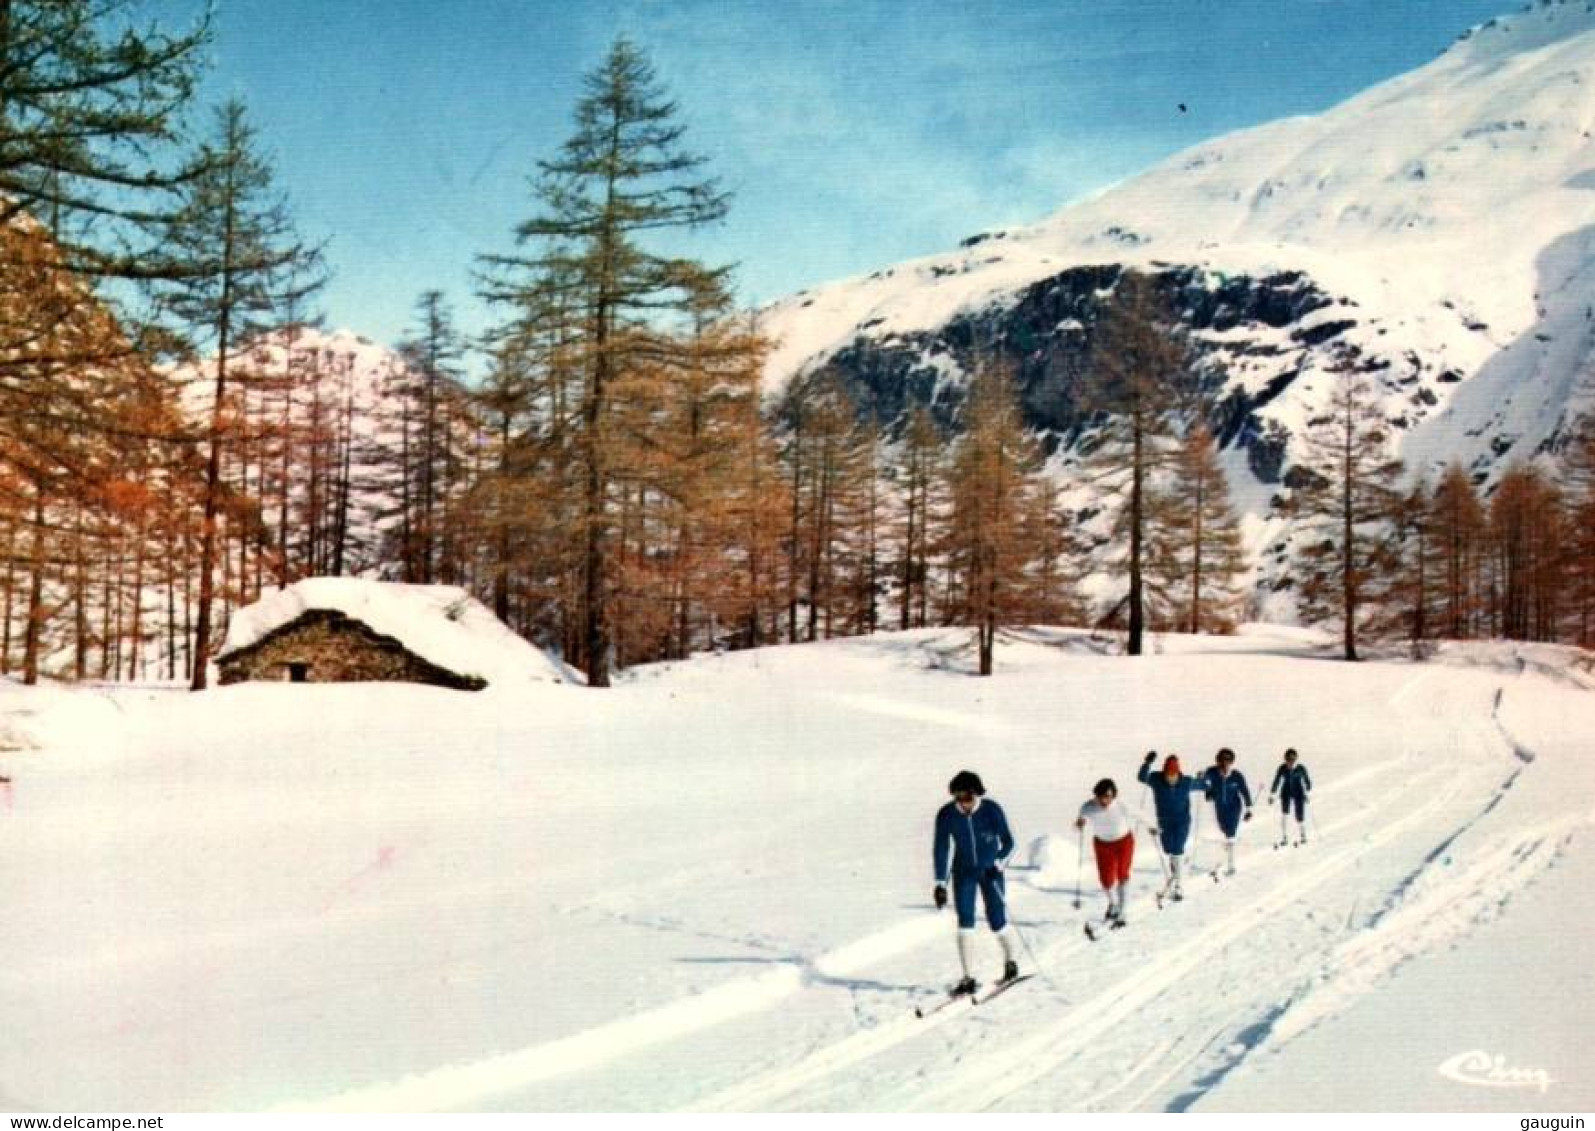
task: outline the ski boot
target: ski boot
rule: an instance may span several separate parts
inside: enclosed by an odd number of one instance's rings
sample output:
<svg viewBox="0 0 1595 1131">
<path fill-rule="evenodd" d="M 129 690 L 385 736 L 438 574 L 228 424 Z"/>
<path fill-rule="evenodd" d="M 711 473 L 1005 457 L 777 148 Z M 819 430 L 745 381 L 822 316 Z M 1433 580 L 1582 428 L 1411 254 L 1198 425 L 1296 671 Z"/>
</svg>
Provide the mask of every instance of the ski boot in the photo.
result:
<svg viewBox="0 0 1595 1131">
<path fill-rule="evenodd" d="M 950 992 L 950 996 L 957 997 L 974 995 L 978 989 L 978 983 L 971 977 L 966 976 L 954 986 Z"/>
<path fill-rule="evenodd" d="M 1005 983 L 1015 981 L 1019 976 L 1019 969 L 1016 961 L 1008 959 L 1005 963 L 1003 973 L 999 982 Z"/>
</svg>

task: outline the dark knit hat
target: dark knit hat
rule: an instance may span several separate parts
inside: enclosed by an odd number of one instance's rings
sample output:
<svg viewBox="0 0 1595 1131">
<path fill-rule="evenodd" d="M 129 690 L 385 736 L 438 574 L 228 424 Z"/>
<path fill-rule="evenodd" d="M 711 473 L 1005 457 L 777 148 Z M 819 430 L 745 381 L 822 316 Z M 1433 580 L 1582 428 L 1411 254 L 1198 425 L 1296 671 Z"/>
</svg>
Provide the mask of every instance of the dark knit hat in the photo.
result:
<svg viewBox="0 0 1595 1131">
<path fill-rule="evenodd" d="M 986 791 L 978 774 L 968 770 L 962 770 L 953 777 L 949 783 L 948 790 L 950 794 L 969 793 L 982 797 Z"/>
<path fill-rule="evenodd" d="M 1297 751 L 1292 747 L 1287 749 L 1284 753 L 1284 757 L 1289 758 L 1297 755 Z"/>
<path fill-rule="evenodd" d="M 1221 749 L 1217 752 L 1216 759 L 1219 763 L 1229 762 L 1233 762 L 1237 759 L 1234 751 L 1226 747 Z"/>
<path fill-rule="evenodd" d="M 1108 778 L 1103 778 L 1093 788 L 1093 796 L 1100 796 L 1106 793 L 1112 793 L 1115 797 L 1118 791 L 1116 785 L 1112 779 Z"/>
</svg>

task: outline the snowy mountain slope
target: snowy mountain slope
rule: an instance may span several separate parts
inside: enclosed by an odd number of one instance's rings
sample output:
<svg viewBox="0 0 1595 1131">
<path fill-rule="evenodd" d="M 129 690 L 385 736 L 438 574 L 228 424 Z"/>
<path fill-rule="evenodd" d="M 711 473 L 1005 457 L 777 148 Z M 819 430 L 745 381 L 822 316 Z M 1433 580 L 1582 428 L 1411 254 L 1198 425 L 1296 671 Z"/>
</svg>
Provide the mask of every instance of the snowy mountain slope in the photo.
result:
<svg viewBox="0 0 1595 1131">
<path fill-rule="evenodd" d="M 1157 271 L 1209 359 L 1228 370 L 1219 423 L 1226 444 L 1248 450 L 1250 470 L 1265 483 L 1276 483 L 1302 429 L 1328 395 L 1327 373 L 1350 364 L 1380 381 L 1386 413 L 1405 433 L 1404 452 L 1423 471 L 1457 458 L 1485 479 L 1512 458 L 1531 458 L 1591 399 L 1587 373 L 1595 359 L 1595 321 L 1589 298 L 1595 259 L 1595 7 L 1586 0 L 1540 0 L 1535 7 L 1476 29 L 1431 63 L 1314 116 L 1284 120 L 1203 143 L 1034 227 L 973 237 L 961 248 L 790 297 L 767 310 L 764 327 L 779 343 L 766 372 L 771 389 L 823 364 L 839 367 L 887 419 L 907 394 L 951 406 L 975 345 L 1013 357 L 1033 423 L 1067 440 L 1078 421 L 1069 402 L 1070 375 L 1079 368 L 1103 294 L 1123 267 Z"/>
<path fill-rule="evenodd" d="M 1583 739 L 1595 725 L 1594 681 L 1571 649 L 1485 646 L 1443 651 L 1437 662 L 1325 663 L 1312 633 L 1259 628 L 1234 639 L 1159 637 L 1157 653 L 1129 665 L 1083 634 L 1033 629 L 1000 645 L 998 679 L 967 679 L 966 633 L 927 631 L 738 654 L 643 669 L 609 695 L 531 683 L 511 695 L 390 686 L 238 686 L 195 697 L 157 689 L 0 690 L 0 712 L 28 741 L 0 758 L 15 787 L 1 815 L 0 1015 L 28 1040 L 0 1045 L 0 1094 L 25 1107 L 437 1109 L 1106 1109 L 1211 1107 L 1277 1062 L 1307 1072 L 1378 1057 L 1385 1091 L 1341 1092 L 1340 1105 L 1381 1108 L 1435 1082 L 1436 1066 L 1387 1043 L 1338 1050 L 1335 1066 L 1302 1059 L 1342 1022 L 1411 998 L 1405 974 L 1487 924 L 1505 931 L 1548 869 L 1588 861 L 1595 814 Z M 1236 748 L 1255 789 L 1265 791 L 1280 748 L 1299 746 L 1316 782 L 1312 844 L 1276 851 L 1272 812 L 1246 825 L 1236 877 L 1193 880 L 1188 901 L 1159 913 L 1149 899 L 1159 863 L 1142 838 L 1128 929 L 1092 945 L 1079 927 L 1101 904 L 1089 885 L 1075 910 L 1073 811 L 1091 780 L 1112 773 L 1139 809 L 1133 771 L 1143 750 L 1177 751 L 1198 767 L 1220 743 Z M 1025 845 L 1010 876 L 1013 911 L 1038 977 L 988 1006 L 912 1017 L 955 973 L 951 919 L 930 909 L 927 828 L 952 772 L 979 769 Z M 1525 1004 L 1592 990 L 1571 949 L 1544 967 L 1474 949 L 1468 991 L 1494 1003 L 1500 1053 L 1544 1056 L 1543 1013 Z M 1568 1033 L 1557 1047 L 1550 1103 L 1578 1108 L 1591 1099 L 1581 1047 Z M 1210 817 L 1201 819 L 1194 864 L 1217 864 Z M 1446 1106 L 1488 1107 L 1495 1094 L 1457 1085 Z M 994 973 L 998 950 L 984 937 L 980 976 Z"/>
</svg>

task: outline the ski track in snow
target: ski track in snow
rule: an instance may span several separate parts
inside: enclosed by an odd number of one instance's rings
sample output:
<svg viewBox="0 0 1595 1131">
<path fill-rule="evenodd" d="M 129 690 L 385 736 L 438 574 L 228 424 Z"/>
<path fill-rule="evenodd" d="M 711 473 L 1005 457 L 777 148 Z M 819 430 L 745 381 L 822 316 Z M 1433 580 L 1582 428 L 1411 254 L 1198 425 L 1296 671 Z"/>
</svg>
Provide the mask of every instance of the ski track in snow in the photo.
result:
<svg viewBox="0 0 1595 1131">
<path fill-rule="evenodd" d="M 895 1092 L 875 1091 L 875 1105 L 888 1110 L 977 1110 L 1000 1105 L 1040 1078 L 1062 1073 L 1074 1056 L 1282 908 L 1300 901 L 1429 819 L 1449 814 L 1454 801 L 1480 790 L 1488 800 L 1460 826 L 1452 826 L 1414 872 L 1401 879 L 1366 930 L 1354 930 L 1304 988 L 1298 988 L 1250 1018 L 1229 1019 L 1194 1040 L 1184 1037 L 1157 1045 L 1109 1090 L 1089 1097 L 1092 1110 L 1113 1110 L 1108 1101 L 1160 1064 L 1164 1069 L 1124 1106 L 1135 1111 L 1202 1060 L 1227 1033 L 1240 1034 L 1217 1053 L 1217 1064 L 1170 1101 L 1169 1110 L 1184 1110 L 1267 1040 L 1275 1047 L 1306 1031 L 1375 987 L 1402 962 L 1465 931 L 1502 907 L 1511 893 L 1547 868 L 1575 829 L 1595 819 L 1595 811 L 1544 822 L 1496 839 L 1459 871 L 1450 871 L 1449 849 L 1498 806 L 1526 767 L 1521 766 L 1501 783 L 1488 746 L 1495 737 L 1524 763 L 1534 758 L 1497 719 L 1499 689 L 1489 719 L 1499 734 L 1487 735 L 1477 728 L 1456 738 L 1470 742 L 1479 758 L 1465 777 L 1443 770 L 1409 786 L 1432 791 L 1428 800 L 1309 869 L 1275 885 L 1267 894 L 1205 929 L 1173 955 L 1158 955 L 1046 1026 L 993 1052 L 974 1051 L 927 1085 L 921 1072 Z M 926 1033 L 926 1024 L 898 1020 L 819 1049 L 795 1065 L 780 1068 L 699 1101 L 688 1110 L 754 1110 L 812 1106 L 790 1102 L 798 1092 Z M 1315 801 L 1386 775 L 1396 759 L 1362 769 L 1315 793 Z M 1434 674 L 1430 668 L 1389 696 L 1392 706 L 1408 701 Z M 1049 968 L 1089 945 L 1074 941 L 1046 951 Z M 1331 839 L 1369 820 L 1359 813 L 1329 827 Z M 939 1027 L 960 1013 L 948 1009 L 932 1018 Z M 1445 709 L 1436 702 L 1429 713 L 1439 715 Z M 1374 816 L 1401 805 L 1383 806 Z"/>
<path fill-rule="evenodd" d="M 458 1110 L 508 1095 L 561 1075 L 580 1072 L 782 1004 L 804 990 L 831 985 L 895 955 L 945 942 L 945 925 L 932 917 L 918 916 L 835 948 L 810 962 L 795 959 L 759 975 L 735 979 L 663 1006 L 526 1049 L 284 1108 L 291 1111 Z M 1001 1105 L 1033 1082 L 1065 1067 L 1075 1056 L 1276 912 L 1305 898 L 1405 832 L 1447 808 L 1491 770 L 1477 766 L 1467 778 L 1431 772 L 1429 800 L 1302 870 L 1296 868 L 1259 897 L 1202 930 L 1173 954 L 1157 955 L 1021 1040 L 992 1053 L 969 1053 L 927 1087 L 920 1075 L 876 1097 L 885 1109 L 977 1110 Z M 1402 960 L 1475 921 L 1504 865 L 1527 877 L 1542 867 L 1579 819 L 1564 819 L 1533 830 L 1481 858 L 1463 877 L 1474 899 L 1457 899 L 1456 883 L 1426 883 L 1423 899 L 1405 899 L 1411 876 L 1397 888 L 1369 931 L 1355 932 L 1303 994 L 1271 1009 L 1262 1019 L 1228 1019 L 1194 1039 L 1181 1036 L 1138 1061 L 1113 1090 L 1092 1097 L 1090 1107 L 1110 1111 L 1107 1101 L 1159 1066 L 1163 1068 L 1124 1106 L 1134 1111 L 1203 1059 L 1224 1036 L 1239 1027 L 1253 1034 L 1238 1050 L 1222 1051 L 1223 1066 L 1200 1081 L 1213 1084 L 1263 1038 L 1286 1041 L 1369 989 Z M 921 1019 L 907 1011 L 820 1046 L 801 1058 L 689 1103 L 686 1111 L 745 1111 L 806 1105 L 789 1103 L 802 1092 L 974 1015 L 975 1006 L 954 1005 Z M 1036 991 L 1055 1004 L 1069 1005 L 1046 973 L 1094 946 L 1074 935 L 1043 950 Z M 1315 791 L 1315 803 L 1340 794 L 1355 796 L 1359 786 L 1387 775 L 1403 758 L 1371 764 Z M 1402 805 L 1397 801 L 1344 816 L 1325 830 L 1330 842 Z M 1482 810 L 1453 832 L 1429 855 L 1419 874 L 1500 801 L 1496 791 Z M 1424 672 L 1391 695 L 1392 704 L 1403 702 L 1428 676 Z M 1427 920 L 1445 925 L 1413 934 L 1409 925 Z M 1205 1087 L 1174 1100 L 1175 1108 L 1203 1094 Z M 1102 941 L 1115 950 L 1130 940 L 1111 936 Z M 1516 774 L 1498 789 L 1510 789 Z"/>
<path fill-rule="evenodd" d="M 822 1047 L 794 1065 L 784 1066 L 695 1102 L 687 1111 L 737 1111 L 762 1110 L 806 1087 L 870 1059 L 891 1048 L 916 1040 L 923 1034 L 961 1015 L 961 1010 L 949 1008 L 922 1021 L 910 1015 L 855 1033 L 832 1045 Z M 1352 789 L 1362 781 L 1389 770 L 1401 759 L 1392 759 L 1367 767 L 1315 792 L 1327 797 Z M 1093 945 L 1072 934 L 1069 940 L 1044 952 L 1043 961 L 1047 969 Z M 949 1106 L 962 1109 L 985 1106 L 963 1101 L 957 1087 L 949 1088 Z M 1286 892 L 1286 902 L 1296 898 L 1301 889 L 1295 881 L 1287 880 L 1276 890 Z M 1363 821 L 1360 813 L 1330 828 L 1332 834 Z M 922 1107 L 909 1095 L 903 1104 L 882 1105 L 888 1107 Z M 1104 944 L 1117 945 L 1118 939 L 1103 939 Z M 1040 1044 L 1045 1045 L 1052 1040 L 1050 1033 Z M 1431 801 L 1425 813 L 1439 803 Z M 1074 1022 L 1059 1026 L 1066 1031 Z M 1248 922 L 1257 916 L 1247 913 Z M 922 1096 L 917 1083 L 912 1086 Z"/>
<path fill-rule="evenodd" d="M 1279 821 L 1258 780 L 1257 816 L 1242 843 L 1240 875 L 1211 885 L 1193 863 L 1217 844 L 1193 841 L 1189 899 L 1154 912 L 1144 869 L 1137 874 L 1134 925 L 1092 944 L 1081 937 L 1069 889 L 1041 886 L 1021 868 L 1011 882 L 1014 919 L 1026 936 L 1022 962 L 1039 977 L 989 1006 L 957 1004 L 917 1019 L 904 981 L 923 981 L 949 940 L 947 917 L 917 913 L 849 938 L 833 933 L 817 955 L 775 929 L 755 938 L 631 909 L 624 889 L 556 910 L 758 951 L 762 970 L 552 1039 L 280 1106 L 287 1111 L 460 1110 L 534 1101 L 553 1080 L 585 1088 L 582 1073 L 596 1073 L 597 1097 L 615 1082 L 647 1077 L 648 1056 L 691 1057 L 718 1045 L 739 1055 L 682 1082 L 664 1105 L 691 1111 L 809 1110 L 1188 1109 L 1261 1053 L 1271 1053 L 1362 1000 L 1408 960 L 1441 947 L 1501 912 L 1511 897 L 1552 865 L 1572 838 L 1595 822 L 1595 809 L 1576 805 L 1538 811 L 1561 760 L 1536 749 L 1547 705 L 1591 690 L 1583 678 L 1519 651 L 1451 681 L 1443 664 L 1427 664 L 1381 696 L 1390 717 L 1362 725 L 1386 728 L 1395 741 L 1367 749 L 1386 756 L 1340 772 L 1312 793 L 1312 842 L 1306 849 L 1269 852 Z M 145 967 L 173 957 L 157 946 L 146 953 L 74 952 L 67 958 L 42 957 L 0 975 L 0 988 L 22 995 L 35 977 L 136 983 Z M 1010 729 L 1002 717 L 829 690 L 824 695 L 856 712 L 1000 737 Z M 333 906 L 409 859 L 409 851 L 381 841 L 322 896 L 320 913 L 380 922 L 384 904 Z M 497 876 L 440 892 L 435 910 L 470 906 L 510 880 Z M 248 939 L 223 933 L 200 938 L 197 952 L 217 968 Z M 316 928 L 306 921 L 284 919 L 256 925 L 253 936 L 291 940 Z M 860 981 L 858 974 L 886 964 L 898 973 L 891 979 Z M 705 1035 L 721 1026 L 742 1041 Z M 392 979 L 423 972 L 394 968 Z"/>
</svg>

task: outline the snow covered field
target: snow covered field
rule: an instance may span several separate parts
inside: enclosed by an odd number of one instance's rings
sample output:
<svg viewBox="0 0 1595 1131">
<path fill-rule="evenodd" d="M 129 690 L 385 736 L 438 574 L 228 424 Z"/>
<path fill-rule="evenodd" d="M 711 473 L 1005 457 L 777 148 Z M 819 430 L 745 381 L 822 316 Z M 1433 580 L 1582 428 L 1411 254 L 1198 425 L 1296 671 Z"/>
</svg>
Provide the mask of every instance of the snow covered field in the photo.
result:
<svg viewBox="0 0 1595 1131">
<path fill-rule="evenodd" d="M 637 670 L 609 693 L 548 683 L 473 694 L 399 685 L 239 685 L 194 696 L 168 688 L 0 689 L 0 856 L 0 1109 L 125 1111 L 294 1108 L 415 1109 L 1587 1109 L 1595 1105 L 1587 1042 L 1595 985 L 1582 943 L 1594 923 L 1595 681 L 1570 649 L 1456 646 L 1429 662 L 1333 662 L 1301 631 L 1256 627 L 1236 639 L 1159 637 L 1157 654 L 1128 661 L 1082 634 L 1033 629 L 1001 643 L 995 679 L 969 678 L 968 633 L 928 631 L 744 653 Z M 1142 835 L 1128 929 L 1090 944 L 1080 922 L 1102 906 L 1088 879 L 1084 911 L 1074 910 L 1074 811 L 1097 776 L 1116 776 L 1126 802 L 1144 804 L 1133 770 L 1149 748 L 1202 767 L 1221 744 L 1263 794 L 1284 746 L 1298 746 L 1317 786 L 1313 843 L 1276 851 L 1273 811 L 1246 825 L 1236 877 L 1192 883 L 1185 904 L 1154 909 L 1158 861 Z M 956 975 L 951 915 L 930 908 L 929 822 L 955 770 L 975 768 L 1007 811 L 1021 845 L 1009 895 L 1037 977 L 986 1006 L 912 1015 Z M 1523 1088 L 1481 1082 L 1463 1055 L 1477 1050 Z M 1050 834 L 1055 857 L 1047 869 L 1027 868 L 1027 845 Z M 999 969 L 997 946 L 983 935 L 983 979 Z M 1217 845 L 1204 841 L 1194 863 L 1217 864 Z"/>
</svg>

